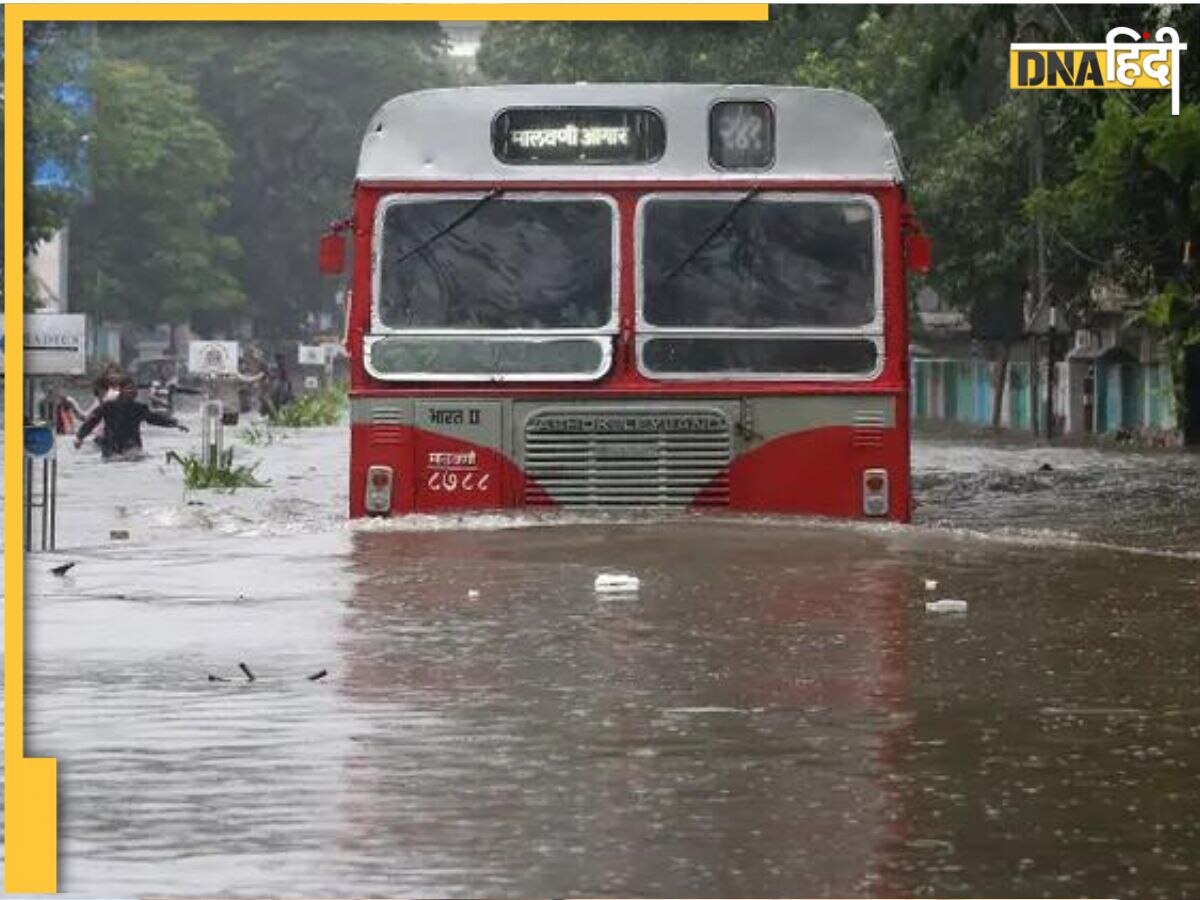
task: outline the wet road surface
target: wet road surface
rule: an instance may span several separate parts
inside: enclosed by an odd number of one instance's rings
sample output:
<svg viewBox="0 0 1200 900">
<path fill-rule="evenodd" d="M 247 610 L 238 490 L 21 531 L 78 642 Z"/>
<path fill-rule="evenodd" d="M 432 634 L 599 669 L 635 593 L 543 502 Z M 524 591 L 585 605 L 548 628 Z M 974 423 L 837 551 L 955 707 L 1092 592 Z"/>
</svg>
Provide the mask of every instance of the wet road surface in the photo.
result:
<svg viewBox="0 0 1200 900">
<path fill-rule="evenodd" d="M 918 442 L 914 453 L 920 506 L 915 527 L 676 514 L 432 517 L 349 525 L 344 520 L 345 433 L 331 429 L 287 434 L 267 447 L 237 449 L 241 459 L 259 459 L 270 489 L 184 496 L 179 472 L 159 463 L 164 448 L 187 446 L 188 436 L 150 432 L 151 459 L 116 465 L 64 448 L 60 553 L 29 558 L 28 754 L 60 758 L 60 888 L 78 894 L 637 896 L 1200 896 L 1200 457 Z M 595 575 L 615 571 L 639 576 L 635 596 L 595 594 Z M 932 598 L 967 600 L 966 614 L 926 613 Z M 78 563 L 64 578 L 47 571 L 67 559 Z"/>
</svg>

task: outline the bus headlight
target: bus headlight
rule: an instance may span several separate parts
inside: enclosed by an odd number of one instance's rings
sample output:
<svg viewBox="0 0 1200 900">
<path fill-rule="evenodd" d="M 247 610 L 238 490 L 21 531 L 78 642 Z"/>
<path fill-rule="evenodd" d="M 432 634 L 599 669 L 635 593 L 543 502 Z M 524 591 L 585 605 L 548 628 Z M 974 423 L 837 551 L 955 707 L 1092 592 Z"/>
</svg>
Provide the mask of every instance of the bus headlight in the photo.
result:
<svg viewBox="0 0 1200 900">
<path fill-rule="evenodd" d="M 377 465 L 368 467 L 365 497 L 365 508 L 368 513 L 377 514 L 385 514 L 390 512 L 391 508 L 393 477 L 393 471 L 391 467 Z"/>
<path fill-rule="evenodd" d="M 863 514 L 869 517 L 878 517 L 887 516 L 889 509 L 889 495 L 888 472 L 884 469 L 868 469 L 863 472 L 862 480 Z"/>
</svg>

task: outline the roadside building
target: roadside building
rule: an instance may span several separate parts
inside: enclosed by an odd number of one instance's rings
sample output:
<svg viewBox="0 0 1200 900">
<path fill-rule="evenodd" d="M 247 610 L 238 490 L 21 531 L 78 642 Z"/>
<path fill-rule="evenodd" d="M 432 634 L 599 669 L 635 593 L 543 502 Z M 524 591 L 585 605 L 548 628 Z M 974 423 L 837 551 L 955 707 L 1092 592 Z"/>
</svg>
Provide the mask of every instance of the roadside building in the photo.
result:
<svg viewBox="0 0 1200 900">
<path fill-rule="evenodd" d="M 969 319 L 962 312 L 943 307 L 932 292 L 922 292 L 914 315 L 910 351 L 911 381 L 911 413 L 915 421 L 939 421 L 986 428 L 998 420 L 1000 428 L 1034 432 L 1044 434 L 1049 402 L 1053 435 L 1070 437 L 1105 436 L 1169 445 L 1179 441 L 1169 359 L 1164 342 L 1147 329 L 1129 325 L 1129 302 L 1118 294 L 1097 292 L 1086 326 L 1070 331 L 1070 343 L 1056 350 L 1053 381 L 1047 398 L 1046 337 L 1031 335 L 1009 344 L 1006 363 L 1003 343 L 974 339 Z M 997 380 L 1003 367 L 1005 382 L 997 407 Z"/>
</svg>

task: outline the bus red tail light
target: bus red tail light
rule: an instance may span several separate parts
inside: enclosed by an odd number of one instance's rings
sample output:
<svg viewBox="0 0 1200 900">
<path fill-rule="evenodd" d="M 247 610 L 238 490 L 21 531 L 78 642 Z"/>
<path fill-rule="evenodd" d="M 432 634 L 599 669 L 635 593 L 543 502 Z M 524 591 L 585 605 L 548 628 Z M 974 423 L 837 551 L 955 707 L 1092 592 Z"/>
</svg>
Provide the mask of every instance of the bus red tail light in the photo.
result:
<svg viewBox="0 0 1200 900">
<path fill-rule="evenodd" d="M 371 466 L 368 470 L 364 505 L 367 512 L 376 515 L 389 513 L 391 509 L 392 498 L 393 470 L 386 466 Z"/>
<path fill-rule="evenodd" d="M 341 233 L 328 233 L 321 237 L 319 247 L 319 271 L 324 274 L 339 274 L 344 271 L 345 263 L 345 241 Z"/>
<path fill-rule="evenodd" d="M 928 236 L 923 233 L 915 233 L 907 236 L 905 243 L 908 269 L 919 274 L 928 274 L 932 268 L 932 245 Z"/>
<path fill-rule="evenodd" d="M 863 472 L 863 514 L 869 517 L 882 517 L 887 515 L 889 510 L 889 495 L 888 472 L 883 469 L 868 469 Z"/>
<path fill-rule="evenodd" d="M 348 218 L 330 222 L 325 233 L 320 237 L 319 250 L 319 271 L 324 274 L 342 274 L 345 268 L 346 256 L 346 240 L 343 234 L 352 226 L 352 220 Z"/>
<path fill-rule="evenodd" d="M 911 207 L 905 202 L 902 215 L 902 232 L 906 266 L 909 270 L 918 274 L 928 274 L 932 267 L 932 242 Z"/>
</svg>

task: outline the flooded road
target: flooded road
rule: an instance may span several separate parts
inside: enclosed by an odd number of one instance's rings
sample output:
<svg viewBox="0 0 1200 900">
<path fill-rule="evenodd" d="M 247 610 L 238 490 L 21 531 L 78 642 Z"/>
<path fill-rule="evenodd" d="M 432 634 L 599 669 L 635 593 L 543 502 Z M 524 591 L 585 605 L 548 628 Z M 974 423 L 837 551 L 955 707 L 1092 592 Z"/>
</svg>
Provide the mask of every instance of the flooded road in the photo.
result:
<svg viewBox="0 0 1200 900">
<path fill-rule="evenodd" d="M 29 558 L 28 753 L 60 758 L 60 888 L 78 894 L 637 896 L 1200 896 L 1200 457 L 917 442 L 918 523 L 913 527 L 653 513 L 425 517 L 351 525 L 344 522 L 346 437 L 332 429 L 289 433 L 265 447 L 237 449 L 240 459 L 258 459 L 269 489 L 184 496 L 179 471 L 160 464 L 163 449 L 188 446 L 188 436 L 150 432 L 154 457 L 137 464 L 101 464 L 94 454 L 63 449 L 60 553 Z M 642 580 L 636 595 L 597 595 L 592 583 L 601 572 L 629 572 Z M 966 614 L 928 614 L 926 600 L 964 599 Z M 63 578 L 47 570 L 68 559 L 78 564 Z"/>
</svg>

